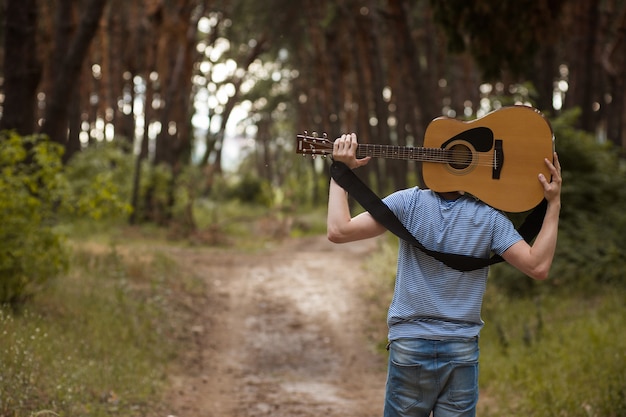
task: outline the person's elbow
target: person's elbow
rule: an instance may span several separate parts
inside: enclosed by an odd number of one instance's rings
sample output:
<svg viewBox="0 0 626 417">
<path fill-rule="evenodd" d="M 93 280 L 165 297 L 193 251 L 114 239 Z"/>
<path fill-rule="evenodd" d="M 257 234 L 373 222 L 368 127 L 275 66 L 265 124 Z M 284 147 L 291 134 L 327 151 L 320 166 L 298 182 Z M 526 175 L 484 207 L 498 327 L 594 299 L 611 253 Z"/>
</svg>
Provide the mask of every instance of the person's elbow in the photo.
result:
<svg viewBox="0 0 626 417">
<path fill-rule="evenodd" d="M 343 243 L 347 242 L 345 234 L 343 234 L 339 228 L 329 226 L 327 229 L 327 238 L 330 242 L 335 243 Z"/>
<path fill-rule="evenodd" d="M 333 222 L 335 221 L 327 222 L 327 236 L 328 240 L 334 243 L 347 243 L 375 237 L 382 234 L 386 229 L 385 227 L 374 220 L 368 212 L 365 212 L 348 221 Z"/>
<path fill-rule="evenodd" d="M 527 275 L 533 279 L 540 281 L 543 281 L 548 279 L 549 278 L 550 268 L 549 266 L 544 266 L 540 265 L 534 268 L 533 268 L 526 272 Z"/>
<path fill-rule="evenodd" d="M 356 222 L 352 219 L 343 219 L 339 220 L 335 219 L 329 219 L 327 222 L 327 237 L 330 242 L 337 243 L 347 243 L 356 240 L 354 235 L 358 235 L 361 231 L 362 227 L 359 226 L 357 220 Z"/>
<path fill-rule="evenodd" d="M 541 281 L 547 280 L 549 277 L 554 255 L 552 254 L 548 256 L 542 256 L 538 258 L 540 259 L 535 258 L 530 263 L 529 271 L 527 273 L 530 277 L 536 280 Z"/>
<path fill-rule="evenodd" d="M 367 229 L 363 229 L 356 227 L 351 222 L 345 225 L 327 226 L 327 239 L 331 242 L 339 244 L 344 243 L 348 243 L 372 237 L 379 233 L 376 231 L 371 231 Z"/>
<path fill-rule="evenodd" d="M 330 242 L 335 243 L 341 243 L 339 236 L 334 230 L 328 229 L 327 232 L 327 238 Z"/>
<path fill-rule="evenodd" d="M 344 230 L 340 228 L 329 227 L 326 232 L 326 238 L 330 241 L 334 243 L 347 243 L 352 242 L 356 240 L 360 240 L 361 238 L 356 236 L 353 234 L 349 234 Z"/>
<path fill-rule="evenodd" d="M 537 252 L 532 249 L 526 242 L 520 241 L 512 246 L 506 251 L 502 255 L 505 260 L 521 272 L 531 278 L 540 281 L 548 279 L 552 262 L 552 256 L 537 256 Z"/>
</svg>

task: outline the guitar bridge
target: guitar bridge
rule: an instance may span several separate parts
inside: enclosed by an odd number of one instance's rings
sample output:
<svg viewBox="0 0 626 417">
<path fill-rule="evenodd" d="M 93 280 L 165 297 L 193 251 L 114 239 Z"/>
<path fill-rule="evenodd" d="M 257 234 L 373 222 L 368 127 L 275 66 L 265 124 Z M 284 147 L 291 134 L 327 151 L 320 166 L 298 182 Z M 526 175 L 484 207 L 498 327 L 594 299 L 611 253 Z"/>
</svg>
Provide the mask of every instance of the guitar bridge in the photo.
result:
<svg viewBox="0 0 626 417">
<path fill-rule="evenodd" d="M 504 156 L 502 140 L 496 139 L 494 147 L 494 157 L 492 173 L 492 179 L 500 179 L 502 168 L 504 161 Z"/>
</svg>

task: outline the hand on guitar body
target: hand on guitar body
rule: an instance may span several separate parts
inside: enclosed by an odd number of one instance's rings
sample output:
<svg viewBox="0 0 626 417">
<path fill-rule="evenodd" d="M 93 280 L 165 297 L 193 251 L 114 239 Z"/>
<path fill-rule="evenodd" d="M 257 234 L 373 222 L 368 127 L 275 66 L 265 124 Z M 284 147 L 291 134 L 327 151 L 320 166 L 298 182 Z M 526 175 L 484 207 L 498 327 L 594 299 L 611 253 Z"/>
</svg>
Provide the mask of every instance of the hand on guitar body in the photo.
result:
<svg viewBox="0 0 626 417">
<path fill-rule="evenodd" d="M 547 159 L 543 159 L 551 174 L 551 179 L 550 182 L 542 172 L 537 176 L 544 189 L 544 196 L 549 204 L 560 204 L 560 197 L 562 180 L 561 173 L 561 167 L 559 162 L 557 153 L 553 152 L 553 162 Z"/>
<path fill-rule="evenodd" d="M 547 279 L 555 253 L 557 241 L 559 219 L 561 204 L 560 198 L 562 181 L 560 164 L 557 153 L 553 152 L 553 162 L 546 158 L 544 161 L 549 170 L 552 178 L 550 182 L 542 172 L 538 176 L 538 181 L 542 184 L 544 191 L 544 196 L 548 204 L 541 229 L 534 242 L 531 246 L 523 240 L 513 245 L 501 255 L 509 263 L 525 274 L 535 279 L 542 280 Z"/>
</svg>

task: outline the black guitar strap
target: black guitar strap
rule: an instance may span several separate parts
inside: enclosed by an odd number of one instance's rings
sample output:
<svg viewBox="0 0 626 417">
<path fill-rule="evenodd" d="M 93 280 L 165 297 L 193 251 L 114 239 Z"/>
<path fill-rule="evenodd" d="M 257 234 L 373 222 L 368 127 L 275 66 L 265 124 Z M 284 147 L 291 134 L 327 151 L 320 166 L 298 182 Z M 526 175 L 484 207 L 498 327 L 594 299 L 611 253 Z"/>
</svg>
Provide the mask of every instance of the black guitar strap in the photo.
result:
<svg viewBox="0 0 626 417">
<path fill-rule="evenodd" d="M 397 236 L 407 241 L 425 253 L 452 268 L 464 272 L 483 268 L 503 261 L 502 257 L 494 255 L 490 258 L 479 258 L 463 255 L 446 253 L 430 250 L 423 246 L 404 226 L 390 209 L 383 203 L 381 199 L 358 178 L 351 169 L 341 162 L 333 162 L 330 169 L 330 173 L 333 179 L 353 197 L 365 209 L 380 223 Z M 541 227 L 547 206 L 545 198 L 526 218 L 522 225 L 518 229 L 519 234 L 529 243 L 535 238 Z"/>
</svg>

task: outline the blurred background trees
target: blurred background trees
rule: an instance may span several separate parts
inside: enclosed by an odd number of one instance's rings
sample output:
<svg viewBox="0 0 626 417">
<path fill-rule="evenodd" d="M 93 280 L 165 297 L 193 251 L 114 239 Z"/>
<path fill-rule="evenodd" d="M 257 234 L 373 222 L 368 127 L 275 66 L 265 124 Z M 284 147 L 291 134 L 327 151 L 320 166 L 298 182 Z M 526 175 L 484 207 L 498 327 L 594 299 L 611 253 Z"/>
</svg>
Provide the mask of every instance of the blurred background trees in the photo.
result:
<svg viewBox="0 0 626 417">
<path fill-rule="evenodd" d="M 246 194 L 251 188 L 267 196 L 249 198 L 282 208 L 324 203 L 327 181 L 321 160 L 297 159 L 293 148 L 295 134 L 305 130 L 327 132 L 331 138 L 347 131 L 357 131 L 361 142 L 420 146 L 425 128 L 432 119 L 441 115 L 459 118 L 479 117 L 500 106 L 519 103 L 536 106 L 554 121 L 565 116 L 568 138 L 590 137 L 589 149 L 611 155 L 609 164 L 590 163 L 584 166 L 602 173 L 592 177 L 600 181 L 613 175 L 610 191 L 623 184 L 623 152 L 626 147 L 626 61 L 626 0 L 542 0 L 522 2 L 438 0 L 297 0 L 6 0 L 2 6 L 0 65 L 1 130 L 26 137 L 41 135 L 62 148 L 62 162 L 78 175 L 71 181 L 85 201 L 90 186 L 111 190 L 112 181 L 131 206 L 130 222 L 151 222 L 189 232 L 197 228 L 193 207 L 198 198 Z M 377 160 L 361 172 L 380 193 L 419 182 L 420 167 L 414 163 Z M 566 180 L 575 179 L 581 159 L 565 158 Z M 226 193 L 223 183 L 240 178 L 243 192 Z M 598 212 L 601 199 L 581 199 L 576 204 L 589 205 L 588 212 Z M 610 204 L 622 204 L 620 194 L 614 194 Z M 572 184 L 572 194 L 580 196 L 581 189 Z"/>
<path fill-rule="evenodd" d="M 576 127 L 626 148 L 624 81 L 626 77 L 626 1 L 548 0 L 510 4 L 493 0 L 462 1 L 346 0 L 339 2 L 270 0 L 266 2 L 201 0 L 48 0 L 6 1 L 3 9 L 2 54 L 2 129 L 15 129 L 19 134 L 43 133 L 65 148 L 65 161 L 85 148 L 109 141 L 129 142 L 128 151 L 154 165 L 164 164 L 176 174 L 192 163 L 207 168 L 208 178 L 223 171 L 225 142 L 236 137 L 245 139 L 256 161 L 247 167 L 260 177 L 281 185 L 290 170 L 281 169 L 282 151 L 291 152 L 293 132 L 307 128 L 335 135 L 348 130 L 358 131 L 362 141 L 418 145 L 426 125 L 436 116 L 477 117 L 496 107 L 517 102 L 532 104 L 551 117 L 573 108 L 581 109 Z M 406 165 L 378 163 L 378 167 L 395 187 L 405 184 Z"/>
</svg>

